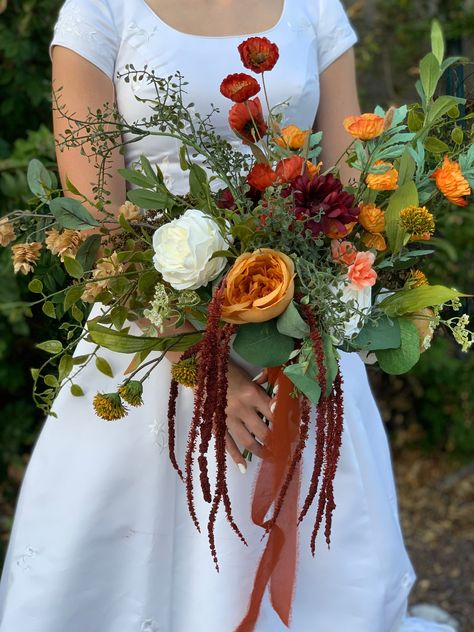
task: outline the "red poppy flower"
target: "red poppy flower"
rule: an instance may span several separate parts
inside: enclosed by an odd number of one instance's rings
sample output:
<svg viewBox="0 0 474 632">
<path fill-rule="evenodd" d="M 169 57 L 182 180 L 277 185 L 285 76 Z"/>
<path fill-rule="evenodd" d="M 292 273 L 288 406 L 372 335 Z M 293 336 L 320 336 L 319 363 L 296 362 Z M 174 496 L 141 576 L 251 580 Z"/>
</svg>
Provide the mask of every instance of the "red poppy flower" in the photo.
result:
<svg viewBox="0 0 474 632">
<path fill-rule="evenodd" d="M 246 142 L 255 143 L 259 141 L 267 132 L 267 126 L 264 119 L 262 107 L 260 100 L 257 96 L 255 99 L 251 99 L 243 103 L 236 103 L 231 109 L 229 113 L 229 124 L 232 130 L 242 139 Z"/>
<path fill-rule="evenodd" d="M 247 177 L 247 181 L 250 185 L 254 187 L 260 191 L 263 191 L 274 183 L 277 177 L 277 175 L 270 166 L 260 163 L 256 163 L 252 168 Z"/>
<path fill-rule="evenodd" d="M 244 66 L 256 73 L 262 73 L 265 71 L 270 71 L 276 63 L 279 57 L 279 51 L 277 45 L 271 42 L 266 37 L 251 37 L 241 43 L 238 47 L 239 52 Z"/>
<path fill-rule="evenodd" d="M 241 103 L 258 94 L 261 88 L 257 80 L 249 75 L 242 73 L 235 73 L 227 76 L 222 82 L 220 88 L 220 92 L 226 97 L 237 103 Z"/>
</svg>

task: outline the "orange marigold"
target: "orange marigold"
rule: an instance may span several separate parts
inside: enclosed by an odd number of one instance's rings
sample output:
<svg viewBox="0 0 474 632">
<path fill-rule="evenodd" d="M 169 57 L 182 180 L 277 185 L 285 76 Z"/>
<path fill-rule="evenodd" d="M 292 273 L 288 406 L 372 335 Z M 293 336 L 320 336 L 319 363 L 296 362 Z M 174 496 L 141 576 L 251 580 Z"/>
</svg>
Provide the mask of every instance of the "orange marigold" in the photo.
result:
<svg viewBox="0 0 474 632">
<path fill-rule="evenodd" d="M 258 94 L 260 90 L 260 86 L 257 80 L 253 77 L 244 73 L 235 73 L 227 76 L 222 82 L 220 87 L 220 91 L 222 95 L 237 103 L 241 103 Z"/>
<path fill-rule="evenodd" d="M 371 189 L 381 191 L 386 191 L 398 189 L 398 172 L 391 163 L 387 163 L 379 160 L 374 163 L 374 166 L 385 166 L 388 168 L 382 173 L 370 173 L 366 179 L 367 186 Z"/>
<path fill-rule="evenodd" d="M 385 214 L 381 209 L 374 204 L 362 204 L 359 216 L 359 223 L 370 233 L 381 233 L 385 228 Z"/>
<path fill-rule="evenodd" d="M 294 150 L 302 148 L 305 144 L 306 140 L 310 133 L 310 130 L 306 130 L 304 131 L 295 125 L 289 125 L 281 130 L 281 136 L 275 139 L 275 141 L 280 147 Z"/>
<path fill-rule="evenodd" d="M 467 180 L 462 173 L 461 168 L 458 162 L 452 161 L 446 155 L 442 166 L 435 170 L 431 177 L 436 180 L 436 186 L 447 199 L 454 204 L 462 207 L 467 206 L 468 202 L 463 196 L 467 196 L 471 194 L 471 188 Z"/>
<path fill-rule="evenodd" d="M 384 130 L 385 118 L 372 113 L 367 113 L 357 116 L 350 116 L 344 119 L 343 124 L 347 132 L 357 139 L 365 141 L 373 139 L 381 135 Z"/>
</svg>

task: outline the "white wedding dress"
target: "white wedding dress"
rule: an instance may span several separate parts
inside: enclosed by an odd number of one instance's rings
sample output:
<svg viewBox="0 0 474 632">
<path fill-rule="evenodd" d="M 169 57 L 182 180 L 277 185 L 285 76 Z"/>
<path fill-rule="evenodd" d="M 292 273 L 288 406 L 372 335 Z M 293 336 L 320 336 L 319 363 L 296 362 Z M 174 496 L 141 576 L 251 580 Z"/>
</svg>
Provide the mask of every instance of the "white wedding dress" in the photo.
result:
<svg viewBox="0 0 474 632">
<path fill-rule="evenodd" d="M 250 545 L 245 548 L 219 514 L 217 540 L 221 571 L 217 575 L 211 559 L 206 535 L 197 533 L 188 514 L 183 486 L 168 461 L 166 415 L 170 366 L 164 361 L 146 384 L 143 408 L 133 409 L 125 420 L 107 424 L 94 415 L 91 402 L 97 391 L 112 392 L 131 357 L 104 351 L 116 378 L 110 379 L 89 366 L 78 378 L 86 397 L 74 399 L 65 388 L 53 406 L 58 418 L 47 419 L 28 466 L 19 500 L 1 585 L 0 602 L 0 632 L 232 632 L 245 614 L 258 559 L 265 544 L 250 517 L 252 487 L 258 464 L 255 457 L 245 476 L 230 462 L 228 473 L 236 517 Z M 300 632 L 447 632 L 452 628 L 406 617 L 406 601 L 415 576 L 403 543 L 387 439 L 359 355 L 341 353 L 345 398 L 345 420 L 341 459 L 335 481 L 336 504 L 331 550 L 320 535 L 314 560 L 308 546 L 313 521 L 309 515 L 300 529 L 299 563 L 291 629 Z M 228 136 L 227 113 L 230 103 L 221 97 L 218 86 L 225 75 L 243 70 L 236 47 L 245 37 L 202 37 L 178 32 L 160 19 L 143 0 L 68 0 L 61 11 L 52 43 L 75 50 L 114 80 L 119 109 L 129 121 L 148 115 L 146 108 L 133 97 L 153 96 L 146 84 L 129 85 L 115 75 L 131 62 L 138 70 L 145 65 L 164 77 L 179 69 L 189 83 L 189 99 L 200 113 L 208 113 L 211 102 L 222 109 L 213 121 L 220 132 Z M 272 104 L 292 98 L 285 112 L 285 119 L 306 128 L 312 126 L 319 99 L 319 73 L 357 41 L 338 0 L 286 0 L 280 21 L 264 34 L 279 45 L 281 58 L 267 79 Z M 178 164 L 176 146 L 171 140 L 151 138 L 125 147 L 128 165 L 143 153 L 162 167 L 170 187 L 183 192 L 187 184 Z M 193 403 L 191 391 L 183 389 L 178 403 L 178 458 L 182 460 Z M 255 632 L 280 632 L 287 629 L 276 616 L 266 595 Z M 303 468 L 303 489 L 311 473 L 314 439 L 311 435 Z M 203 501 L 197 506 L 203 522 L 209 508 Z M 82 343 L 76 352 L 83 355 L 89 343 Z"/>
</svg>

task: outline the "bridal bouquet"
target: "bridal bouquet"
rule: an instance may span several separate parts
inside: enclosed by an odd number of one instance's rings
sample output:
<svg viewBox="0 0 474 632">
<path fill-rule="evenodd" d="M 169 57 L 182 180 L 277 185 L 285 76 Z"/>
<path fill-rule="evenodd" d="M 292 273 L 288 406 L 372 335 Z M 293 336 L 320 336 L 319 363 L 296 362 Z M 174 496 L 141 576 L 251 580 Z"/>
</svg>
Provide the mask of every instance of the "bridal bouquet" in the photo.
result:
<svg viewBox="0 0 474 632">
<path fill-rule="evenodd" d="M 465 352 L 474 342 L 466 314 L 451 315 L 461 307 L 459 290 L 428 283 L 422 263 L 435 251 L 429 242 L 436 231 L 437 216 L 450 205 L 467 206 L 474 181 L 474 146 L 459 122 L 462 99 L 435 94 L 444 71 L 459 59 L 444 59 L 443 35 L 435 22 L 432 34 L 432 51 L 420 62 L 419 103 L 346 118 L 348 149 L 342 158 L 352 169 L 352 180 L 346 186 L 339 178 L 339 166 L 319 163 L 322 134 L 286 124 L 268 103 L 264 77 L 278 61 L 278 47 L 263 37 L 252 37 L 238 45 L 243 65 L 251 74 L 241 72 L 224 77 L 219 90 L 233 103 L 228 115 L 229 125 L 248 150 L 240 153 L 214 131 L 211 116 L 199 116 L 185 100 L 186 84 L 179 73 L 166 79 L 130 65 L 120 76 L 126 82 L 148 82 L 157 92 L 149 102 L 151 117 L 129 124 L 110 105 L 80 121 L 68 112 L 56 94 L 56 105 L 70 122 L 62 146 L 88 148 L 97 161 L 99 177 L 94 200 L 87 200 L 69 180 L 65 186 L 74 197 L 61 197 L 54 175 L 35 160 L 29 165 L 28 180 L 35 198 L 29 210 L 14 212 L 0 222 L 0 244 L 11 247 L 14 272 L 34 275 L 28 286 L 48 316 L 63 320 L 64 340 L 50 340 L 38 345 L 51 356 L 42 368 L 33 370 L 37 403 L 48 412 L 60 385 L 69 384 L 73 395 L 81 396 L 80 369 L 94 359 L 99 370 L 112 376 L 110 366 L 100 354 L 101 347 L 133 355 L 129 368 L 115 391 L 96 395 L 93 406 L 98 416 L 111 421 L 125 417 L 128 406 L 141 406 L 144 382 L 169 349 L 183 351 L 181 360 L 172 366 L 168 413 L 170 459 L 186 486 L 189 509 L 197 528 L 194 473 L 198 470 L 202 495 L 211 505 L 208 530 L 212 554 L 217 564 L 213 525 L 221 505 L 234 531 L 245 540 L 233 518 L 227 482 L 225 457 L 227 369 L 231 347 L 243 360 L 268 369 L 269 392 L 278 383 L 277 405 L 255 495 L 260 523 L 278 548 L 278 524 L 288 525 L 288 511 L 295 511 L 299 466 L 311 423 L 311 407 L 316 407 L 316 447 L 312 480 L 294 524 L 302 520 L 318 496 L 311 546 L 314 554 L 317 533 L 325 519 L 325 536 L 329 544 L 334 500 L 333 483 L 339 456 L 343 421 L 342 379 L 338 364 L 339 350 L 358 351 L 390 374 L 409 372 L 430 343 L 434 330 L 441 325 L 449 328 Z M 120 171 L 131 187 L 117 217 L 107 205 L 107 158 L 125 136 L 172 136 L 181 142 L 180 165 L 189 177 L 189 193 L 180 196 L 168 188 L 159 166 L 142 157 L 139 164 Z M 174 449 L 176 402 L 181 385 L 194 388 L 194 408 L 184 466 L 179 466 Z M 72 352 L 82 336 L 96 344 L 94 352 L 77 358 Z M 212 445 L 216 455 L 217 473 L 215 484 L 210 483 L 207 463 Z M 86 317 L 92 304 L 102 306 L 91 320 Z M 129 331 L 134 320 L 140 324 L 144 335 Z M 92 216 L 83 203 L 96 207 L 100 221 Z M 452 309 L 449 319 L 441 315 L 444 307 Z M 182 328 L 186 322 L 194 324 L 194 331 Z"/>
</svg>

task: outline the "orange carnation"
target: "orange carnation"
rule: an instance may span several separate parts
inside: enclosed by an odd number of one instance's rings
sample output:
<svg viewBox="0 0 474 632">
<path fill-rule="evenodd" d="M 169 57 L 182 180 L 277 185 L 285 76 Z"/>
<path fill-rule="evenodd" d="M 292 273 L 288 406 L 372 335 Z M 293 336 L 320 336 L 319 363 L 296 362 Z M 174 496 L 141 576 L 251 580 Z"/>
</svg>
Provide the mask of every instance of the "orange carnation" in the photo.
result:
<svg viewBox="0 0 474 632">
<path fill-rule="evenodd" d="M 252 186 L 260 191 L 264 191 L 267 187 L 271 186 L 276 181 L 277 175 L 270 166 L 260 163 L 256 163 L 252 168 L 249 173 L 247 177 L 247 182 Z"/>
<path fill-rule="evenodd" d="M 387 249 L 387 245 L 386 241 L 384 237 L 381 233 L 374 233 L 366 232 L 362 237 L 362 243 L 370 249 L 374 248 L 378 251 L 382 252 Z"/>
<path fill-rule="evenodd" d="M 226 97 L 237 103 L 241 103 L 256 95 L 260 90 L 260 86 L 257 80 L 253 77 L 244 73 L 235 73 L 227 76 L 222 82 L 220 88 L 221 94 Z"/>
<path fill-rule="evenodd" d="M 295 155 L 281 160 L 277 163 L 275 171 L 279 182 L 285 183 L 290 181 L 296 178 L 301 175 L 303 169 L 304 159 L 303 157 Z"/>
<path fill-rule="evenodd" d="M 310 134 L 310 130 L 303 131 L 298 127 L 294 125 L 290 125 L 282 129 L 281 136 L 275 139 L 275 141 L 280 147 L 294 150 L 301 149 L 304 145 L 309 134 Z"/>
<path fill-rule="evenodd" d="M 271 42 L 266 37 L 250 37 L 238 46 L 238 50 L 240 54 L 243 65 L 249 69 L 256 73 L 262 73 L 265 71 L 270 71 L 276 63 L 279 57 L 279 50 L 277 45 Z"/>
<path fill-rule="evenodd" d="M 343 124 L 347 132 L 357 139 L 365 141 L 373 139 L 381 135 L 384 130 L 385 122 L 385 118 L 372 113 L 367 113 L 359 116 L 350 116 L 344 119 Z"/>
<path fill-rule="evenodd" d="M 445 155 L 443 165 L 433 172 L 431 177 L 435 179 L 437 187 L 448 200 L 454 204 L 462 207 L 467 206 L 468 202 L 463 196 L 467 196 L 471 194 L 471 188 L 467 180 L 462 173 L 461 168 L 458 162 L 452 161 Z"/>
<path fill-rule="evenodd" d="M 369 233 L 381 233 L 385 228 L 385 216 L 383 211 L 374 204 L 362 204 L 359 216 L 359 222 Z"/>
<path fill-rule="evenodd" d="M 229 112 L 229 124 L 233 131 L 243 140 L 251 143 L 255 143 L 265 136 L 267 130 L 267 126 L 264 119 L 263 112 L 260 100 L 257 96 L 255 99 L 251 99 L 243 103 L 236 103 Z"/>
<path fill-rule="evenodd" d="M 371 189 L 380 191 L 389 190 L 394 190 L 398 188 L 398 172 L 391 163 L 387 163 L 379 160 L 374 163 L 374 166 L 386 166 L 387 170 L 382 173 L 372 173 L 367 176 L 366 180 L 367 186 Z"/>
<path fill-rule="evenodd" d="M 227 274 L 223 300 L 222 319 L 227 322 L 235 324 L 262 322 L 270 320 L 280 315 L 288 306 L 294 296 L 294 263 L 286 254 L 267 248 L 263 248 L 250 253 L 245 253 L 238 257 L 234 264 Z"/>
</svg>

